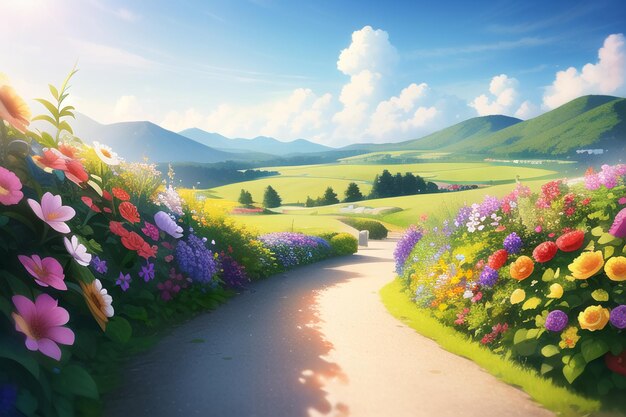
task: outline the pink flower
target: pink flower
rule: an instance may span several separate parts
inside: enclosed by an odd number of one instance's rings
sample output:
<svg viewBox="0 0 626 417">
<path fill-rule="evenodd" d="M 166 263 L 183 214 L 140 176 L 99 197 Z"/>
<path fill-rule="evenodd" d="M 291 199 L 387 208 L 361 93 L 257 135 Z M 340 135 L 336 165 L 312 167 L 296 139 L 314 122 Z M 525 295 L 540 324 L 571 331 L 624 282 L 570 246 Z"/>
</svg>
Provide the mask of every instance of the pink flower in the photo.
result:
<svg viewBox="0 0 626 417">
<path fill-rule="evenodd" d="M 613 236 L 619 238 L 626 238 L 626 207 L 617 214 L 611 227 L 609 233 Z"/>
<path fill-rule="evenodd" d="M 83 244 L 79 243 L 77 236 L 71 236 L 71 240 L 64 236 L 64 244 L 68 252 L 75 260 L 79 264 L 83 266 L 87 266 L 91 263 L 92 255 L 88 253 L 86 248 Z"/>
<path fill-rule="evenodd" d="M 622 205 L 626 204 L 626 197 L 621 197 L 618 201 L 619 204 Z"/>
<path fill-rule="evenodd" d="M 28 199 L 28 203 L 35 214 L 38 217 L 46 223 L 53 229 L 61 233 L 70 233 L 70 228 L 65 222 L 71 219 L 75 216 L 75 210 L 71 207 L 62 205 L 62 201 L 61 196 L 51 194 L 50 192 L 46 192 L 43 196 L 40 204 L 34 200 Z"/>
<path fill-rule="evenodd" d="M 16 330 L 26 335 L 25 346 L 32 351 L 39 351 L 43 354 L 57 360 L 61 359 L 61 350 L 57 344 L 70 345 L 74 343 L 75 337 L 73 331 L 63 326 L 69 321 L 69 313 L 63 308 L 58 306 L 58 301 L 44 293 L 38 296 L 34 303 L 29 299 L 21 295 L 16 295 L 11 298 L 17 310 L 12 314 L 15 324 Z"/>
<path fill-rule="evenodd" d="M 154 225 L 146 221 L 144 221 L 144 228 L 141 229 L 145 236 L 146 236 L 150 238 L 155 241 L 158 241 L 159 237 L 159 229 Z"/>
<path fill-rule="evenodd" d="M 538 225 L 537 227 L 536 225 L 535 232 L 537 233 L 541 233 L 543 229 L 542 230 L 542 226 Z"/>
<path fill-rule="evenodd" d="M 17 204 L 23 197 L 22 188 L 22 184 L 18 177 L 12 172 L 3 167 L 0 166 L 0 203 L 7 206 Z"/>
<path fill-rule="evenodd" d="M 65 276 L 61 265 L 55 258 L 47 257 L 42 259 L 37 255 L 33 255 L 30 257 L 23 255 L 19 255 L 18 258 L 27 271 L 34 277 L 36 283 L 44 287 L 50 286 L 59 290 L 67 290 L 67 287 L 64 281 Z"/>
</svg>

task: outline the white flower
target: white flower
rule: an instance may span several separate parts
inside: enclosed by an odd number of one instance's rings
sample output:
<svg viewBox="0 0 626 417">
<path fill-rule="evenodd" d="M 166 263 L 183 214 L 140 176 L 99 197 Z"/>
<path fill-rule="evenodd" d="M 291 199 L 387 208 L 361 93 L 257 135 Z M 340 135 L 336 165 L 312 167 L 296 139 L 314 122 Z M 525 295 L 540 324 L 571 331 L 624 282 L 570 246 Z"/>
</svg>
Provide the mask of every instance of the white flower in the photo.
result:
<svg viewBox="0 0 626 417">
<path fill-rule="evenodd" d="M 93 146 L 94 150 L 97 155 L 105 164 L 113 166 L 115 165 L 119 165 L 121 161 L 117 154 L 113 152 L 111 148 L 98 142 L 93 142 Z"/>
<path fill-rule="evenodd" d="M 64 236 L 64 244 L 68 252 L 75 260 L 79 264 L 83 266 L 87 266 L 91 263 L 92 255 L 88 253 L 86 248 L 83 244 L 79 243 L 77 236 L 71 236 L 71 240 Z"/>
<path fill-rule="evenodd" d="M 112 305 L 112 297 L 108 293 L 106 289 L 102 287 L 102 285 L 99 279 L 95 279 L 93 283 L 94 288 L 98 291 L 101 297 L 102 305 L 100 306 L 106 317 L 113 317 L 114 313 L 114 309 Z"/>
<path fill-rule="evenodd" d="M 183 230 L 181 226 L 177 225 L 175 221 L 166 213 L 162 211 L 158 211 L 154 216 L 154 220 L 157 227 L 166 233 L 173 237 L 178 239 L 183 236 Z"/>
</svg>

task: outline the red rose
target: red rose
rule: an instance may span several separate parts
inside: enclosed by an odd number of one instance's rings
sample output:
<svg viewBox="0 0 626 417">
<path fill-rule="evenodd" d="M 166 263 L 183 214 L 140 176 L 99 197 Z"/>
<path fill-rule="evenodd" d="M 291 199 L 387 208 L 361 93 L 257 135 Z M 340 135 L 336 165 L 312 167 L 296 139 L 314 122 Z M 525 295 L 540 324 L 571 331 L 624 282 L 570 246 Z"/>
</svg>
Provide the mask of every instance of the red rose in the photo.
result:
<svg viewBox="0 0 626 417">
<path fill-rule="evenodd" d="M 78 185 L 88 180 L 89 176 L 81 163 L 75 160 L 66 161 L 66 166 L 64 172 L 67 178 Z"/>
<path fill-rule="evenodd" d="M 610 352 L 607 353 L 604 358 L 605 359 L 605 363 L 610 370 L 616 373 L 626 376 L 626 350 L 617 355 L 614 355 Z"/>
<path fill-rule="evenodd" d="M 115 186 L 112 190 L 113 195 L 120 200 L 125 201 L 131 200 L 130 199 L 130 197 L 128 193 L 124 190 L 120 188 L 115 188 Z"/>
<path fill-rule="evenodd" d="M 120 214 L 123 218 L 131 223 L 136 223 L 140 221 L 140 217 L 136 207 L 131 203 L 126 201 L 119 204 L 118 209 Z"/>
<path fill-rule="evenodd" d="M 128 235 L 122 237 L 121 241 L 124 247 L 130 250 L 134 251 L 138 251 L 143 248 L 146 243 L 141 236 L 134 232 L 129 232 Z"/>
<path fill-rule="evenodd" d="M 110 231 L 114 234 L 123 238 L 124 237 L 128 236 L 129 232 L 123 226 L 120 222 L 112 221 L 110 221 L 109 226 Z"/>
<path fill-rule="evenodd" d="M 533 256 L 534 260 L 540 263 L 544 263 L 549 261 L 554 258 L 558 250 L 557 244 L 551 241 L 547 241 L 538 245 L 533 251 Z"/>
<path fill-rule="evenodd" d="M 146 242 L 144 242 L 144 244 L 138 251 L 138 255 L 141 257 L 145 258 L 146 260 L 152 257 L 156 257 L 156 255 L 158 247 L 155 245 L 151 246 Z"/>
<path fill-rule="evenodd" d="M 508 258 L 508 253 L 505 249 L 500 249 L 490 256 L 489 255 L 488 262 L 488 266 L 493 269 L 496 270 L 500 269 L 506 262 Z"/>
<path fill-rule="evenodd" d="M 581 248 L 584 242 L 584 231 L 579 230 L 575 230 L 564 234 L 557 239 L 556 244 L 559 249 L 564 252 L 572 252 L 577 250 Z"/>
</svg>

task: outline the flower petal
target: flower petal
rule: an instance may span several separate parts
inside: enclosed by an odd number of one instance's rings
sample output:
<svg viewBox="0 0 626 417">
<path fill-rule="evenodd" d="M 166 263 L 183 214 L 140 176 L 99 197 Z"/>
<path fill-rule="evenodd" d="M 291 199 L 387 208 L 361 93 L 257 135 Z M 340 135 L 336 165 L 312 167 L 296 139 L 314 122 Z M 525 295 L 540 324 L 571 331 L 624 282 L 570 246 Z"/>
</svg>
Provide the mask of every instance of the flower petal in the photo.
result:
<svg viewBox="0 0 626 417">
<path fill-rule="evenodd" d="M 38 340 L 38 345 L 39 349 L 38 349 L 41 353 L 54 359 L 58 361 L 61 359 L 61 351 L 59 347 L 55 342 L 47 338 L 43 338 Z"/>
</svg>

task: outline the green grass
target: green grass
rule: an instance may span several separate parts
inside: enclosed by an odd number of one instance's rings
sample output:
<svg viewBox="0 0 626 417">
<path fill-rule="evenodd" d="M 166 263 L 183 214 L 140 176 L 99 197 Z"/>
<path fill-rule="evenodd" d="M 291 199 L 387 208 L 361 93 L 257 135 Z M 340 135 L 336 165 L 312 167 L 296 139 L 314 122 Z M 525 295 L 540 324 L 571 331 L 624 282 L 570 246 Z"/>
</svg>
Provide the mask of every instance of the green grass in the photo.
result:
<svg viewBox="0 0 626 417">
<path fill-rule="evenodd" d="M 243 224 L 255 231 L 260 233 L 264 233 L 284 231 L 290 231 L 299 232 L 307 234 L 316 234 L 324 232 L 342 232 L 355 233 L 354 229 L 336 219 L 335 217 L 331 216 L 301 215 L 277 214 L 275 215 L 235 215 L 230 217 L 237 222 Z"/>
<path fill-rule="evenodd" d="M 521 388 L 534 400 L 548 409 L 557 413 L 562 416 L 580 416 L 598 411 L 601 406 L 601 402 L 583 397 L 542 377 L 535 371 L 521 366 L 494 353 L 452 328 L 443 325 L 427 311 L 420 309 L 404 294 L 401 282 L 396 280 L 381 289 L 380 294 L 383 303 L 392 315 L 412 328 L 422 335 L 435 341 L 444 349 L 450 352 L 469 359 L 476 363 L 488 372 L 507 383 Z"/>
</svg>

